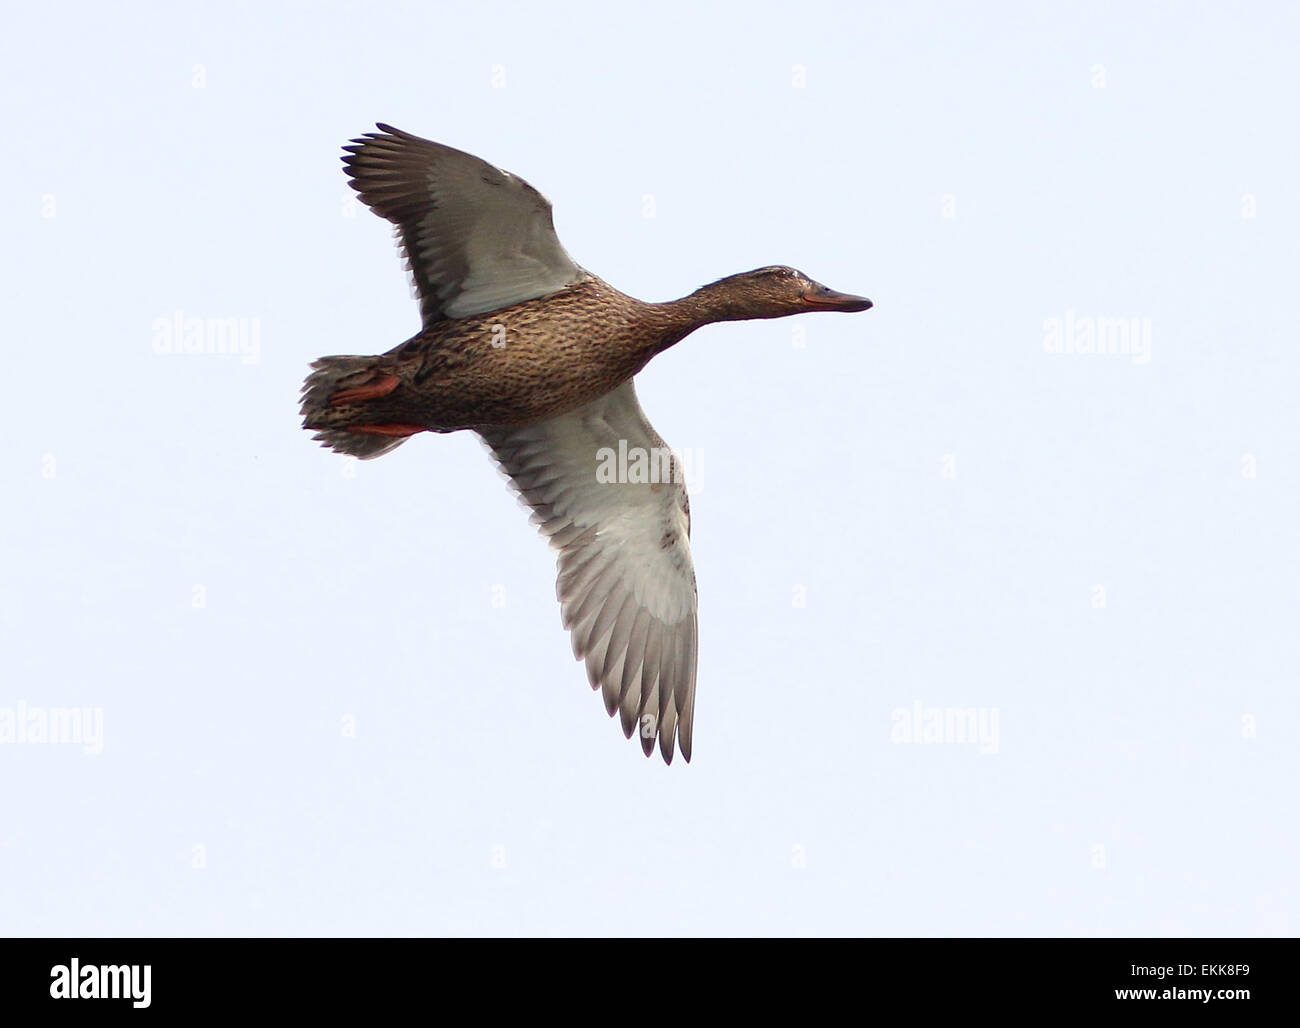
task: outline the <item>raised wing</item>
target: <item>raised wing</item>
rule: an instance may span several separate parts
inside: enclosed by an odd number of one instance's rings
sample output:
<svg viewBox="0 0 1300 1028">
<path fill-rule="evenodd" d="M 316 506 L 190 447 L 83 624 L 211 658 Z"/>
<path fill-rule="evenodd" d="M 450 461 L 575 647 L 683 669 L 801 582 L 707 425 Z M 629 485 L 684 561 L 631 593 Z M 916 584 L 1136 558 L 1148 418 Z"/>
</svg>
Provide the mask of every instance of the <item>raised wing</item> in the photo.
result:
<svg viewBox="0 0 1300 1028">
<path fill-rule="evenodd" d="M 678 462 L 645 418 L 630 381 L 609 394 L 566 415 L 526 427 L 479 430 L 522 499 L 534 510 L 533 520 L 558 552 L 557 593 L 576 657 L 585 661 L 591 685 L 601 690 L 609 715 L 619 712 L 625 736 L 638 729 L 646 756 L 652 754 L 657 736 L 664 761 L 671 764 L 675 736 L 685 760 L 690 760 L 697 660 L 697 593 L 689 542 L 689 505 Z M 611 476 L 644 481 L 608 481 Z"/>
<path fill-rule="evenodd" d="M 586 273 L 570 258 L 554 233 L 551 204 L 528 183 L 471 155 L 381 124 L 379 133 L 369 133 L 352 141 L 343 160 L 352 186 L 371 209 L 394 225 L 418 295 L 424 327 L 440 320 L 478 314 L 556 292 L 582 279 Z"/>
</svg>

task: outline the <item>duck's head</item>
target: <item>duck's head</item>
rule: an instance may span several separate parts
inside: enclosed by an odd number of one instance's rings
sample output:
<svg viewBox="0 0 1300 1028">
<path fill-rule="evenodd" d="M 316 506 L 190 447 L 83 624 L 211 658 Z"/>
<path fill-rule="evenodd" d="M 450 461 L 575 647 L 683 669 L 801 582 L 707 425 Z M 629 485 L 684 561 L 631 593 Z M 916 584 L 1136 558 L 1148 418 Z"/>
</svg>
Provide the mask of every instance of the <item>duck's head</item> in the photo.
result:
<svg viewBox="0 0 1300 1028">
<path fill-rule="evenodd" d="M 838 292 L 818 283 L 794 268 L 783 266 L 770 266 L 727 277 L 702 288 L 696 294 L 716 310 L 719 320 L 759 319 L 780 317 L 812 311 L 831 311 L 852 312 L 863 311 L 872 307 L 872 301 L 864 297 Z"/>
</svg>

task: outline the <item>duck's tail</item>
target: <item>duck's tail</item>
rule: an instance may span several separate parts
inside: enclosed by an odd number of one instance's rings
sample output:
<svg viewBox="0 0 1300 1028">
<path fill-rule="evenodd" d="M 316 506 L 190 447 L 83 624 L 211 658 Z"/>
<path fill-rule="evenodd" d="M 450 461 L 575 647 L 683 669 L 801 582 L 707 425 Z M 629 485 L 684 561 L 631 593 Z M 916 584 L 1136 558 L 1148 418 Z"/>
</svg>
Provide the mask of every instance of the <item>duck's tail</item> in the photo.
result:
<svg viewBox="0 0 1300 1028">
<path fill-rule="evenodd" d="M 301 410 L 304 428 L 315 431 L 314 439 L 337 452 L 363 459 L 371 459 L 389 452 L 419 430 L 413 427 L 384 424 L 366 424 L 367 418 L 359 418 L 358 404 L 385 397 L 397 387 L 399 380 L 382 366 L 380 357 L 330 356 L 317 359 L 311 366 L 314 370 L 305 380 L 302 391 Z"/>
</svg>

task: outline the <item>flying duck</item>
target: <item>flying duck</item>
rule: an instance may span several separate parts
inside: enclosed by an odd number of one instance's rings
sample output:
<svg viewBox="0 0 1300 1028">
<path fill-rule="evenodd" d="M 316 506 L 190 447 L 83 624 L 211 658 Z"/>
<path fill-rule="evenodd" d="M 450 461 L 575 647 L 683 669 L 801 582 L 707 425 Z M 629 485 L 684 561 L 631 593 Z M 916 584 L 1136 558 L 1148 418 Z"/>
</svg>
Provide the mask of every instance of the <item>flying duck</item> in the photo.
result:
<svg viewBox="0 0 1300 1028">
<path fill-rule="evenodd" d="M 647 757 L 657 745 L 669 764 L 676 744 L 690 761 L 697 664 L 697 590 L 689 543 L 690 513 L 680 465 L 644 415 L 632 379 L 652 358 L 702 326 L 713 322 L 781 317 L 811 311 L 863 312 L 873 305 L 867 298 L 833 291 L 789 267 L 771 266 L 723 278 L 673 302 L 648 303 L 624 294 L 575 263 L 556 237 L 550 203 L 525 181 L 478 158 L 381 123 L 343 149 L 349 183 L 376 214 L 393 223 L 419 302 L 422 325 L 418 334 L 379 356 L 329 356 L 316 360 L 302 390 L 303 424 L 328 448 L 363 459 L 379 457 L 418 433 L 472 430 L 481 437 L 558 555 L 557 594 L 574 649 L 611 716 L 618 712 L 625 736 L 637 733 Z M 639 473 L 609 473 L 619 452 L 651 456 Z"/>
</svg>

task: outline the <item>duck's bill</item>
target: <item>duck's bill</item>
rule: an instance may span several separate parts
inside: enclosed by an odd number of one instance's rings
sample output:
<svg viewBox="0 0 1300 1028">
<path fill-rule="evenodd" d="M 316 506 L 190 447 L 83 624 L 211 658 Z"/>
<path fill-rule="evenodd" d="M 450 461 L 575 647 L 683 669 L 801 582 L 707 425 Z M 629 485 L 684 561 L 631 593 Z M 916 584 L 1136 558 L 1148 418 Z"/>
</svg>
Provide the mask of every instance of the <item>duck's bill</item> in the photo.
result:
<svg viewBox="0 0 1300 1028">
<path fill-rule="evenodd" d="M 804 301 L 810 308 L 848 312 L 855 312 L 870 309 L 873 305 L 871 300 L 860 296 L 844 293 L 822 287 L 804 296 Z"/>
</svg>

